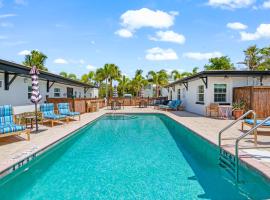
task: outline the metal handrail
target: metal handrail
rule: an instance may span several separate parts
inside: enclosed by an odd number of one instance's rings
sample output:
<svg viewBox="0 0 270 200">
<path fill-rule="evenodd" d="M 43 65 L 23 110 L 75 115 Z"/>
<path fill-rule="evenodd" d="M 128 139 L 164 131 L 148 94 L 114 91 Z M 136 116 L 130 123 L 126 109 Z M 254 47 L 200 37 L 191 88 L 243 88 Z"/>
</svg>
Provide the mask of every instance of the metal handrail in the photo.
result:
<svg viewBox="0 0 270 200">
<path fill-rule="evenodd" d="M 222 133 L 231 127 L 239 121 L 246 117 L 248 115 L 252 113 L 253 114 L 253 118 L 255 122 L 256 120 L 256 113 L 252 110 L 250 110 L 248 111 L 236 120 L 231 123 L 224 128 L 219 132 L 218 141 L 219 139 L 219 146 L 221 149 L 221 137 Z"/>
<path fill-rule="evenodd" d="M 254 126 L 254 127 L 247 132 L 243 134 L 239 137 L 236 139 L 235 146 L 235 160 L 236 158 L 235 163 L 236 161 L 235 168 L 235 177 L 238 183 L 239 176 L 238 178 L 239 174 L 238 166 L 239 164 L 239 142 L 244 138 L 252 133 L 266 122 L 269 121 L 270 121 L 270 117 L 267 117 L 267 118 L 258 124 L 257 125 L 257 121 L 255 121 Z"/>
</svg>

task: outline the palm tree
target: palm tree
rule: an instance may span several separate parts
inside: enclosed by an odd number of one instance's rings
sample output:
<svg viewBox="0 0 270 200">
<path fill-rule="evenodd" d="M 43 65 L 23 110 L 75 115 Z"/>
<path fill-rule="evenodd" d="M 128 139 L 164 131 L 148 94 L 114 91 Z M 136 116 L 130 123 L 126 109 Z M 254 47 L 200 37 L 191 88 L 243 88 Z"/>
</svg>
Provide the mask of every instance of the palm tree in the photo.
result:
<svg viewBox="0 0 270 200">
<path fill-rule="evenodd" d="M 68 73 L 67 73 L 63 71 L 59 73 L 59 75 L 65 78 L 69 77 L 68 76 Z"/>
<path fill-rule="evenodd" d="M 93 71 L 91 71 L 87 74 L 83 74 L 81 78 L 81 81 L 85 83 L 92 84 L 94 79 L 95 79 L 95 72 Z"/>
<path fill-rule="evenodd" d="M 75 74 L 71 73 L 69 74 L 68 75 L 69 80 L 70 79 L 77 80 L 77 76 Z"/>
<path fill-rule="evenodd" d="M 139 96 L 139 93 L 143 87 L 145 87 L 148 83 L 148 81 L 144 78 L 142 74 L 144 72 L 141 70 L 137 70 L 135 74 L 135 77 L 132 79 L 131 84 L 131 88 L 136 96 Z"/>
<path fill-rule="evenodd" d="M 48 70 L 45 66 L 45 62 L 47 58 L 47 56 L 41 52 L 37 50 L 32 50 L 30 54 L 25 56 L 25 61 L 24 59 L 23 65 L 30 66 L 28 67 L 36 66 L 39 70 L 48 71 Z"/>
<path fill-rule="evenodd" d="M 179 71 L 175 70 L 174 70 L 171 72 L 171 76 L 172 76 L 174 80 L 178 80 L 184 77 L 182 75 Z"/>
<path fill-rule="evenodd" d="M 261 59 L 262 59 L 260 55 L 259 56 L 260 50 L 256 45 L 252 45 L 254 46 L 250 46 L 247 50 L 244 51 L 245 57 L 245 59 L 243 63 L 247 66 L 249 70 L 256 70 L 260 64 Z"/>
<path fill-rule="evenodd" d="M 157 72 L 151 71 L 148 73 L 149 82 L 153 83 L 154 85 L 155 83 L 156 89 L 156 97 L 160 96 L 159 95 L 159 93 L 160 87 L 164 86 L 168 84 L 168 75 L 165 70 L 161 70 Z"/>
<path fill-rule="evenodd" d="M 130 84 L 130 79 L 128 77 L 124 76 L 122 76 L 122 77 L 119 81 L 118 87 L 120 94 L 120 95 L 124 95 L 127 91 Z"/>
<path fill-rule="evenodd" d="M 260 70 L 269 70 L 270 68 L 270 47 L 264 47 L 266 48 L 262 48 L 260 51 L 261 57 L 261 62 L 258 68 Z"/>
</svg>

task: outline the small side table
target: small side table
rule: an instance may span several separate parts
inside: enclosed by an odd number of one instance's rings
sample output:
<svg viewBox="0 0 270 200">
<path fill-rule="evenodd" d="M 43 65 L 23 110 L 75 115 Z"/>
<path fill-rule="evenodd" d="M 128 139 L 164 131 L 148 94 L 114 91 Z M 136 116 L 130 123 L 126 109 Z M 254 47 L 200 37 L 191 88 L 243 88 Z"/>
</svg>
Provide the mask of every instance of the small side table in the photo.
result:
<svg viewBox="0 0 270 200">
<path fill-rule="evenodd" d="M 28 116 L 24 117 L 25 119 L 25 125 L 27 129 L 28 125 L 28 121 L 30 124 L 31 129 L 33 129 L 33 121 L 35 120 L 35 116 Z"/>
</svg>

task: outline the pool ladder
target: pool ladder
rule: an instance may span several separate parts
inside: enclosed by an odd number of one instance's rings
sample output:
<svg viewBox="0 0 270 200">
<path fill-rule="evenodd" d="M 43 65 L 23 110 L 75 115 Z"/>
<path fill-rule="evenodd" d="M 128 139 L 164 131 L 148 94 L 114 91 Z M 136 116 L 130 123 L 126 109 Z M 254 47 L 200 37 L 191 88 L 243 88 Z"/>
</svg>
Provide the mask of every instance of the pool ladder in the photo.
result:
<svg viewBox="0 0 270 200">
<path fill-rule="evenodd" d="M 219 163 L 222 167 L 226 168 L 228 172 L 232 175 L 237 183 L 239 182 L 239 143 L 242 139 L 251 134 L 254 133 L 255 139 L 255 146 L 257 143 L 257 128 L 263 125 L 265 122 L 270 120 L 270 117 L 269 117 L 260 123 L 256 125 L 256 114 L 253 110 L 249 110 L 244 114 L 240 117 L 228 125 L 220 131 L 218 136 L 219 152 Z M 243 120 L 246 116 L 250 115 L 251 113 L 253 116 L 254 124 L 253 128 L 248 131 L 249 132 L 244 133 L 237 138 L 236 137 L 235 144 L 235 155 L 233 155 L 224 149 L 222 145 L 222 133 L 223 133 L 234 125 L 241 120 Z"/>
</svg>

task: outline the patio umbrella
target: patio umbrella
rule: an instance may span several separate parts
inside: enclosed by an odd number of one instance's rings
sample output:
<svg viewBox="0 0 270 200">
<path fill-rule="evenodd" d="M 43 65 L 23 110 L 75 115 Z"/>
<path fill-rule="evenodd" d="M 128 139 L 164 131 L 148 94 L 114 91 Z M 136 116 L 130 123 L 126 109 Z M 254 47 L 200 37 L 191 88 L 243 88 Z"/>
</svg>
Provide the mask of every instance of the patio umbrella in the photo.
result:
<svg viewBox="0 0 270 200">
<path fill-rule="evenodd" d="M 118 93 L 117 88 L 118 87 L 114 86 L 113 97 L 113 98 L 117 98 L 118 97 Z"/>
<path fill-rule="evenodd" d="M 143 98 L 144 98 L 144 88 L 142 86 L 140 93 L 140 97 Z"/>
<path fill-rule="evenodd" d="M 37 66 L 33 66 L 30 71 L 30 73 L 32 81 L 32 87 L 31 98 L 31 102 L 35 104 L 35 115 L 36 121 L 35 119 L 36 125 L 36 131 L 38 131 L 38 127 L 37 114 L 37 104 L 42 98 L 42 97 L 39 90 L 38 77 L 39 72 L 37 68 L 35 67 Z"/>
</svg>

